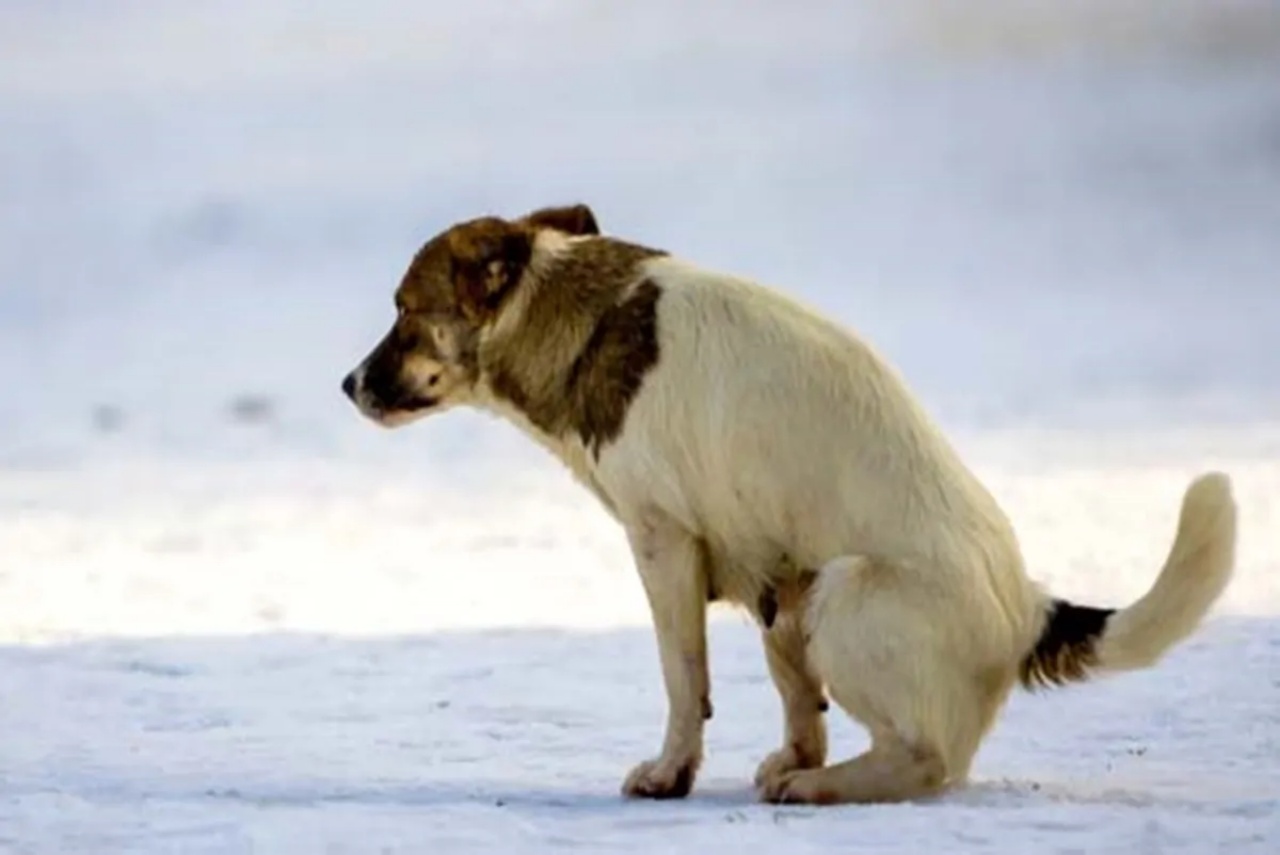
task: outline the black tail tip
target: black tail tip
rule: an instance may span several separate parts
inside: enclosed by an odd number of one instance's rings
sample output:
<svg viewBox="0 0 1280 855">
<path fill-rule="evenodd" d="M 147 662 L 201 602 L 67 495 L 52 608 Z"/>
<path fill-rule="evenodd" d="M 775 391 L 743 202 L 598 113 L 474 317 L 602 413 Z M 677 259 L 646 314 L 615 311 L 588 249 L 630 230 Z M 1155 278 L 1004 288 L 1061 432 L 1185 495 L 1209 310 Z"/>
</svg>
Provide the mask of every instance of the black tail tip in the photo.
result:
<svg viewBox="0 0 1280 855">
<path fill-rule="evenodd" d="M 1097 643 L 1105 631 L 1107 621 L 1116 610 L 1076 605 L 1058 598 L 1051 603 L 1045 625 L 1033 649 L 1022 661 L 1019 671 L 1020 682 L 1027 690 L 1088 680 L 1091 669 L 1098 664 Z"/>
</svg>

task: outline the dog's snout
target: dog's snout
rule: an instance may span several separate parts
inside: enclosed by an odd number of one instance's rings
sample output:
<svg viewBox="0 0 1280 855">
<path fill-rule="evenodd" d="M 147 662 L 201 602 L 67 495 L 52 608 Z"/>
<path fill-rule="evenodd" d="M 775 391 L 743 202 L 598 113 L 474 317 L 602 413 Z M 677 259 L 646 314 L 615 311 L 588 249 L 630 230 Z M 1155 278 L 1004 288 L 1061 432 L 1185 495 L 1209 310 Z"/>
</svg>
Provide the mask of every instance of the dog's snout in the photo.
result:
<svg viewBox="0 0 1280 855">
<path fill-rule="evenodd" d="M 355 372 L 347 374 L 343 380 L 341 386 L 343 393 L 350 399 L 354 401 L 356 389 L 356 381 Z"/>
</svg>

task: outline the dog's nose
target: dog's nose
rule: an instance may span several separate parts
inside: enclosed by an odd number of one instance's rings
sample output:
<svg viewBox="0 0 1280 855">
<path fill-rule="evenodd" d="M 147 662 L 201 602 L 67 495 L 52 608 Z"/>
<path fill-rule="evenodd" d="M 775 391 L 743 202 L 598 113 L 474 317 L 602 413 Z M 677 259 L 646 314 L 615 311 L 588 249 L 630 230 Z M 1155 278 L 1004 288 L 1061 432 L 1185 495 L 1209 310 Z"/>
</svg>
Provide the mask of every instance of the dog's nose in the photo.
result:
<svg viewBox="0 0 1280 855">
<path fill-rule="evenodd" d="M 346 396 L 354 401 L 356 386 L 356 379 L 353 371 L 343 379 L 341 386 L 343 392 Z"/>
</svg>

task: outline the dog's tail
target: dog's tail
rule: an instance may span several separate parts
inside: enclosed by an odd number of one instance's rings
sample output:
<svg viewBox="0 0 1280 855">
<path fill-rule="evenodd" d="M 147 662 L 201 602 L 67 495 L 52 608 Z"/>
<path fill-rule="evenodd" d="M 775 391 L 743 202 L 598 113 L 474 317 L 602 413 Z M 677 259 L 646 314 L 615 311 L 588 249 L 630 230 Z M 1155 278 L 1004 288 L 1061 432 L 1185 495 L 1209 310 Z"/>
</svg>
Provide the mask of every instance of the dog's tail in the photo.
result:
<svg viewBox="0 0 1280 855">
<path fill-rule="evenodd" d="M 1228 584 L 1234 569 L 1237 513 L 1228 476 L 1212 471 L 1193 480 L 1184 494 L 1176 535 L 1163 569 L 1147 593 L 1125 609 L 1115 610 L 1076 605 L 1057 598 L 1047 603 L 1045 624 L 1033 648 L 1020 663 L 1019 678 L 1025 689 L 1087 680 L 1093 671 L 1125 671 L 1150 667 L 1169 649 L 1192 633 Z"/>
</svg>

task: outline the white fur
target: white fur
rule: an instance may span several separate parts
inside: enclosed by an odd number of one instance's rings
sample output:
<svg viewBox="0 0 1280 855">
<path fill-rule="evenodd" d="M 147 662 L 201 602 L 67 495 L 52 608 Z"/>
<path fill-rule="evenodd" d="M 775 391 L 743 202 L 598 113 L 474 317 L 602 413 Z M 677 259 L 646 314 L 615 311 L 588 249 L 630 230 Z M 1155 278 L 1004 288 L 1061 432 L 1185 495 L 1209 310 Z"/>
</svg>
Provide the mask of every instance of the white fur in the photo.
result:
<svg viewBox="0 0 1280 855">
<path fill-rule="evenodd" d="M 744 592 L 775 578 L 780 566 L 820 569 L 800 631 L 767 640 L 796 665 L 773 672 L 787 711 L 787 743 L 764 763 L 757 778 L 768 798 L 814 801 L 876 801 L 915 797 L 961 780 L 1045 623 L 1046 596 L 1027 576 L 1013 527 L 988 491 L 967 468 L 891 367 L 856 335 L 770 289 L 664 256 L 644 263 L 636 278 L 650 278 L 662 288 L 658 319 L 660 359 L 635 398 L 619 439 L 595 461 L 574 441 L 546 437 L 508 408 L 487 400 L 561 458 L 626 527 L 653 610 L 671 712 L 662 754 L 634 771 L 625 786 L 634 795 L 667 795 L 684 767 L 696 768 L 701 756 L 702 717 L 695 707 L 707 688 L 702 548 L 719 583 Z M 1144 667 L 1193 629 L 1228 581 L 1233 557 L 1234 509 L 1226 476 L 1211 475 L 1191 487 L 1170 561 L 1149 595 L 1113 617 L 1098 650 L 1102 668 Z M 809 711 L 820 687 L 872 733 L 872 749 L 859 758 L 821 770 L 799 755 L 825 753 L 825 738 Z M 571 243 L 558 236 L 539 252 L 563 252 Z M 517 304 L 497 324 L 518 323 Z M 817 678 L 795 675 L 806 665 L 816 670 Z"/>
<path fill-rule="evenodd" d="M 1174 542 L 1164 566 L 1152 588 L 1140 599 L 1112 617 L 1099 646 L 1100 668 L 1113 671 L 1140 669 L 1154 665 L 1167 650 L 1190 635 L 1228 584 L 1235 561 L 1236 511 L 1229 480 L 1221 473 L 1209 473 L 1196 478 L 1186 490 Z"/>
</svg>

